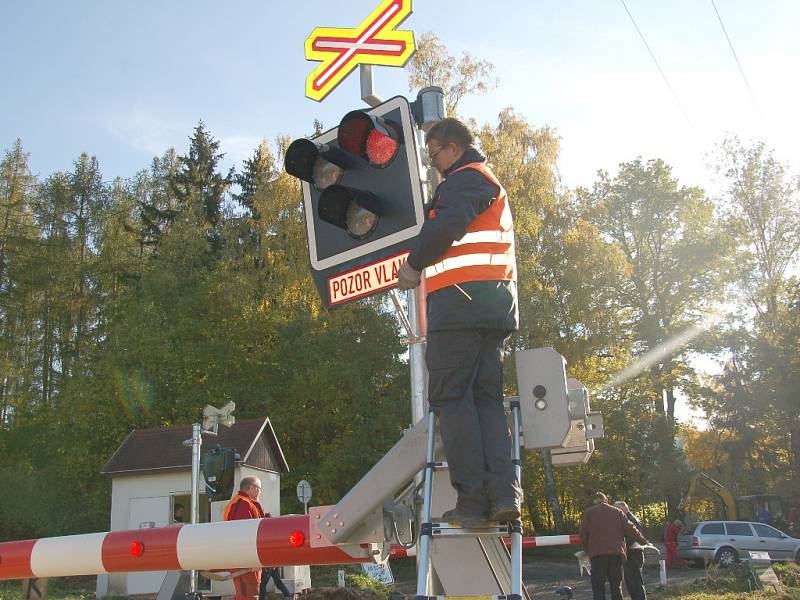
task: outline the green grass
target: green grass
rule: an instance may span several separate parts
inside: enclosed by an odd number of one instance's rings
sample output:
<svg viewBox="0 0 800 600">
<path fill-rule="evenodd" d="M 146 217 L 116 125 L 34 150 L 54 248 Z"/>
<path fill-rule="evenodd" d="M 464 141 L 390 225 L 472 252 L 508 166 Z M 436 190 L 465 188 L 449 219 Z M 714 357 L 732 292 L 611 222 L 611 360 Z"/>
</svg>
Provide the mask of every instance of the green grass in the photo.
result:
<svg viewBox="0 0 800 600">
<path fill-rule="evenodd" d="M 47 581 L 47 598 L 54 600 L 90 600 L 94 598 L 96 587 L 96 576 L 86 577 L 54 578 Z M 22 581 L 2 581 L 0 585 L 0 600 L 22 600 Z M 110 597 L 109 600 L 125 600 L 118 597 Z"/>
<path fill-rule="evenodd" d="M 800 567 L 794 563 L 773 565 L 773 569 L 784 587 L 784 591 L 779 593 L 768 590 L 756 589 L 757 585 L 751 575 L 750 568 L 743 564 L 731 569 L 708 568 L 704 577 L 697 579 L 693 583 L 648 590 L 648 598 L 655 600 L 679 599 L 684 600 L 732 600 L 736 599 L 757 600 L 800 600 Z"/>
</svg>

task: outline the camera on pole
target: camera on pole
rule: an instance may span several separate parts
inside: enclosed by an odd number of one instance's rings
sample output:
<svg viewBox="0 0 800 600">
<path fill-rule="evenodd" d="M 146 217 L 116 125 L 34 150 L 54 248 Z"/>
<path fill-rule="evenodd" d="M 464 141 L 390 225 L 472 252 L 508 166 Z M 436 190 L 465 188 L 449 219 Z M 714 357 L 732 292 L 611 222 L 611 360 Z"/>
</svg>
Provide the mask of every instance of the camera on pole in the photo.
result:
<svg viewBox="0 0 800 600">
<path fill-rule="evenodd" d="M 369 110 L 353 110 L 344 115 L 338 126 L 311 139 L 294 140 L 287 149 L 284 161 L 286 172 L 300 179 L 302 184 L 312 274 L 325 305 L 331 307 L 389 289 L 397 283 L 396 275 L 424 221 L 423 200 L 415 127 L 410 105 L 405 98 L 397 96 Z"/>
</svg>

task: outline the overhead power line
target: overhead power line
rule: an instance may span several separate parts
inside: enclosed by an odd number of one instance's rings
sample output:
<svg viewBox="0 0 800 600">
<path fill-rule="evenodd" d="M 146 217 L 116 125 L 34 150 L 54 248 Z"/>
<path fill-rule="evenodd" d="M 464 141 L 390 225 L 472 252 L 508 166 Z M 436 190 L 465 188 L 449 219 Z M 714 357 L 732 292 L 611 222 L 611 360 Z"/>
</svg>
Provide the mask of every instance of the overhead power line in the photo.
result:
<svg viewBox="0 0 800 600">
<path fill-rule="evenodd" d="M 655 56 L 651 48 L 627 6 L 624 0 L 620 0 L 633 25 L 640 37 L 663 79 L 671 94 L 686 120 L 690 128 L 694 128 L 688 114 L 673 88 Z"/>
<path fill-rule="evenodd" d="M 761 116 L 761 111 L 754 94 L 737 55 L 717 7 L 714 0 L 710 0 L 713 7 L 732 54 L 738 67 L 739 71 L 744 82 L 757 113 Z"/>
</svg>

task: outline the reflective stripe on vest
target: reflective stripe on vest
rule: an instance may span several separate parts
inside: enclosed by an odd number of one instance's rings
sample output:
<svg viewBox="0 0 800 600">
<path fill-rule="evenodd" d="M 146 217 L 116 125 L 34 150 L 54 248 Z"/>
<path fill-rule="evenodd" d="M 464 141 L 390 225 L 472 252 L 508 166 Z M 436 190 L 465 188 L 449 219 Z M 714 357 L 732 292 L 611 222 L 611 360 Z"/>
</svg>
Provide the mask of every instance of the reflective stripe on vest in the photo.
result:
<svg viewBox="0 0 800 600">
<path fill-rule="evenodd" d="M 263 511 L 261 511 L 258 505 L 248 496 L 237 493 L 229 502 L 225 507 L 223 511 L 223 520 L 227 521 L 230 514 L 234 506 L 241 500 L 243 500 L 250 505 L 251 513 L 257 515 L 252 518 L 263 517 Z"/>
<path fill-rule="evenodd" d="M 487 209 L 471 222 L 464 236 L 459 240 L 454 241 L 439 261 L 424 269 L 427 293 L 449 286 L 470 281 L 516 281 L 516 264 L 514 248 L 514 238 L 512 218 L 506 192 L 492 172 L 484 163 L 470 163 L 453 171 L 450 175 L 464 169 L 474 169 L 499 188 L 499 192 Z M 435 211 L 431 211 L 430 218 L 435 218 Z"/>
<path fill-rule="evenodd" d="M 468 233 L 463 236 L 461 240 L 455 240 L 451 245 L 455 247 L 460 245 L 476 243 L 485 243 L 489 242 L 493 243 L 514 244 L 514 236 L 513 231 L 475 231 L 477 232 Z"/>
<path fill-rule="evenodd" d="M 428 279 L 446 271 L 473 266 L 499 265 L 515 267 L 516 265 L 515 256 L 506 254 L 494 254 L 484 253 L 482 254 L 468 254 L 445 259 L 425 269 L 425 274 Z"/>
</svg>

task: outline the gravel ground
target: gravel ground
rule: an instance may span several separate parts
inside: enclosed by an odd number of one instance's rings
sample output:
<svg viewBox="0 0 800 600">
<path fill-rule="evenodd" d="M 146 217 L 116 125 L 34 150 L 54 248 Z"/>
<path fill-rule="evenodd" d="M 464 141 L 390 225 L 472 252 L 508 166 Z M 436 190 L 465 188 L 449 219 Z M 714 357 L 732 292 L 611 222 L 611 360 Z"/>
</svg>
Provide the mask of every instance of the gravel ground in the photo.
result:
<svg viewBox="0 0 800 600">
<path fill-rule="evenodd" d="M 573 600 L 591 600 L 592 596 L 589 575 L 580 576 L 576 560 L 558 559 L 556 560 L 526 560 L 523 565 L 523 578 L 532 600 L 564 600 L 564 596 L 556 595 L 553 590 L 559 586 L 568 586 L 572 588 L 573 594 Z M 702 576 L 703 571 L 698 569 L 681 568 L 668 571 L 667 578 L 667 584 L 686 583 Z M 657 558 L 649 556 L 644 571 L 645 584 L 647 588 L 654 588 L 659 586 L 659 569 Z"/>
<path fill-rule="evenodd" d="M 555 595 L 554 590 L 560 586 L 569 586 L 573 591 L 573 600 L 591 600 L 592 596 L 589 575 L 580 575 L 577 560 L 573 558 L 537 557 L 535 552 L 525 552 L 523 566 L 523 579 L 532 600 L 565 600 L 564 596 Z M 687 583 L 703 576 L 704 571 L 700 569 L 681 568 L 669 570 L 666 584 Z M 645 583 L 648 590 L 660 586 L 658 556 L 648 555 L 644 571 Z M 415 583 L 412 573 L 395 574 L 398 591 L 408 596 L 413 596 L 415 592 Z"/>
</svg>

